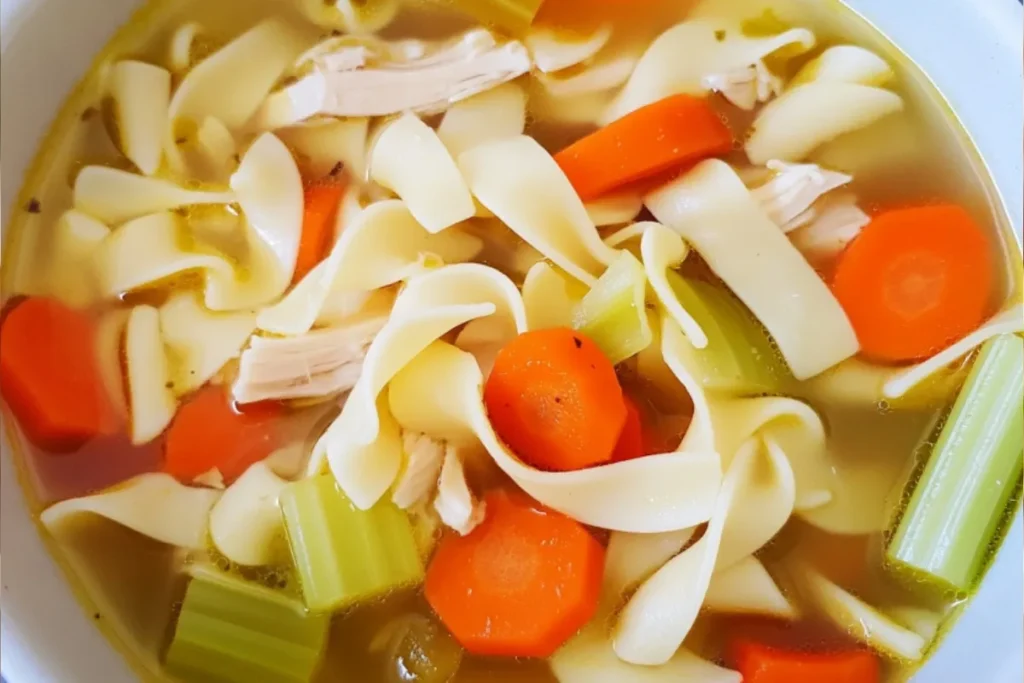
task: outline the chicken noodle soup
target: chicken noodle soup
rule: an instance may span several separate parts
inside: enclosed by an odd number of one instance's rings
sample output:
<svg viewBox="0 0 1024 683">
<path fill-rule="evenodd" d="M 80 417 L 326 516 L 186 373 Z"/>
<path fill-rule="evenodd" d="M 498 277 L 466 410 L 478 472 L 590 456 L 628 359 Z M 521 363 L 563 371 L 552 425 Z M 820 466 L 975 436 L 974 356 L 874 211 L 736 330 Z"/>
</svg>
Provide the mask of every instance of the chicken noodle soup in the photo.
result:
<svg viewBox="0 0 1024 683">
<path fill-rule="evenodd" d="M 5 251 L 0 385 L 25 484 L 45 534 L 95 620 L 147 681 L 250 683 L 553 681 L 749 682 L 904 681 L 929 656 L 981 579 L 1021 488 L 1024 351 L 1020 258 L 978 159 L 938 97 L 897 51 L 836 2 L 709 0 L 422 0 L 161 0 L 147 4 L 102 53 L 56 123 L 23 190 Z"/>
</svg>

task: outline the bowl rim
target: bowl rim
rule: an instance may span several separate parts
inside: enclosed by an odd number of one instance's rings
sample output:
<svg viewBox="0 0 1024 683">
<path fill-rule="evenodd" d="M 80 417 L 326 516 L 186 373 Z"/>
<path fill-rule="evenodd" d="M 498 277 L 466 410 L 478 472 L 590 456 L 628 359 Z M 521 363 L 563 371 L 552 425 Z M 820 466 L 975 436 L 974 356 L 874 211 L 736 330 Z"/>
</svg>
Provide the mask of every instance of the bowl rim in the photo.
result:
<svg viewBox="0 0 1024 683">
<path fill-rule="evenodd" d="M 1021 147 L 1022 7 L 1011 0 L 901 0 L 848 0 L 851 6 L 903 51 L 931 78 L 962 122 L 998 190 L 1019 248 L 1023 240 Z M 10 683 L 82 680 L 127 683 L 138 679 L 75 601 L 60 569 L 49 555 L 23 504 L 23 496 L 9 455 L 6 429 L 0 437 L 1 524 L 0 555 L 6 556 L 7 571 L 1 575 L 3 608 L 0 612 L 0 671 Z M 1022 516 L 1019 507 L 1013 524 L 995 562 L 965 614 L 917 679 L 923 681 L 965 680 L 987 653 L 1002 658 L 998 669 L 992 669 L 992 683 L 1022 681 L 1021 562 Z M 35 15 L 61 2 L 67 6 L 92 3 L 63 0 L 3 0 L 0 4 L 0 53 Z M 135 0 L 103 0 L 105 19 L 82 17 L 81 28 L 92 47 L 89 57 L 139 2 Z M 8 180 L 7 192 L 1 195 L 3 233 L 27 162 L 8 155 L 0 166 Z M 77 66 L 61 63 L 61 81 L 70 80 L 54 97 L 60 104 L 89 61 Z M 58 650 L 46 642 L 47 628 L 58 624 L 74 634 Z M 49 119 L 37 123 L 36 139 L 48 129 Z M 957 60 L 948 59 L 949 50 L 957 50 Z"/>
</svg>

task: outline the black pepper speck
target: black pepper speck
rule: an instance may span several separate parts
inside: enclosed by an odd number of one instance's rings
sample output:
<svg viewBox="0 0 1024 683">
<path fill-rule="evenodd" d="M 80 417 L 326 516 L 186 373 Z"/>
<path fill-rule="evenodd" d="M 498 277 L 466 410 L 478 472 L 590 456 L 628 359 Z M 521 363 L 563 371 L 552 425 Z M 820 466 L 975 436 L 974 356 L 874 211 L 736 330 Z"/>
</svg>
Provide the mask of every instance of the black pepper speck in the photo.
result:
<svg viewBox="0 0 1024 683">
<path fill-rule="evenodd" d="M 26 211 L 33 214 L 37 214 L 41 213 L 41 205 L 38 199 L 32 197 L 26 206 Z"/>
</svg>

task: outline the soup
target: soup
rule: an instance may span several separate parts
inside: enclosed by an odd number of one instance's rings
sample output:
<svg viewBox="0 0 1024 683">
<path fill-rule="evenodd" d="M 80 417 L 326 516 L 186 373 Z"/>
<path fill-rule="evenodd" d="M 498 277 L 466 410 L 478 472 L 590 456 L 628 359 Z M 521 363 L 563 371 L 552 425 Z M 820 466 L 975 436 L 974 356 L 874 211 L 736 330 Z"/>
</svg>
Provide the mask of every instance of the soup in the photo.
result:
<svg viewBox="0 0 1024 683">
<path fill-rule="evenodd" d="M 833 3 L 649 0 L 644 3 L 516 0 L 321 2 L 317 0 L 168 0 L 149 4 L 109 43 L 57 121 L 24 188 L 5 249 L 0 385 L 24 484 L 45 535 L 93 617 L 146 681 L 288 682 L 693 681 L 904 681 L 927 659 L 981 580 L 1021 490 L 1024 353 L 1020 258 L 979 161 L 930 85 L 860 19 Z"/>
</svg>

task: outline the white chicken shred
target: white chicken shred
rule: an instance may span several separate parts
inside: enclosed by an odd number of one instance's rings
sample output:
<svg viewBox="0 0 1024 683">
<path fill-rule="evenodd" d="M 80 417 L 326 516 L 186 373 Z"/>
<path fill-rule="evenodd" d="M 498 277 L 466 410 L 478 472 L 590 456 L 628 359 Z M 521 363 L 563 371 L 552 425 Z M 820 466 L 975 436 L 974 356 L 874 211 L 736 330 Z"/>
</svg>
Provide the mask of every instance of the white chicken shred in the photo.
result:
<svg viewBox="0 0 1024 683">
<path fill-rule="evenodd" d="M 234 399 L 242 404 L 271 399 L 291 399 L 321 397 L 345 392 L 353 388 L 361 373 L 363 360 L 370 343 L 386 322 L 386 317 L 378 317 L 352 324 L 316 330 L 294 337 L 277 338 L 256 336 L 252 338 L 249 348 L 242 353 L 238 377 L 233 387 Z"/>
<path fill-rule="evenodd" d="M 532 62 L 526 47 L 519 41 L 499 42 L 491 32 L 482 29 L 467 32 L 458 39 L 420 55 L 415 51 L 392 49 L 386 47 L 346 44 L 336 49 L 307 54 L 306 62 L 312 69 L 308 74 L 268 97 L 255 119 L 255 127 L 262 129 L 271 129 L 296 123 L 318 115 L 350 117 L 381 116 L 409 111 L 428 114 L 443 111 L 451 104 L 521 76 L 530 70 Z"/>
<path fill-rule="evenodd" d="M 404 467 L 395 485 L 392 495 L 392 501 L 401 509 L 408 509 L 430 497 L 437 487 L 445 455 L 445 445 L 422 433 L 406 430 L 403 434 L 403 448 L 406 458 Z"/>
<path fill-rule="evenodd" d="M 795 230 L 789 234 L 791 242 L 807 259 L 813 265 L 822 263 L 837 255 L 852 241 L 871 220 L 869 216 L 857 206 L 855 197 L 847 192 L 828 199 L 811 209 L 813 216 L 811 222 Z"/>
<path fill-rule="evenodd" d="M 437 496 L 434 502 L 434 507 L 445 524 L 464 536 L 469 534 L 484 520 L 486 513 L 486 504 L 482 501 L 478 501 L 471 491 L 467 482 L 460 453 L 449 444 L 445 451 L 444 461 L 441 471 Z"/>
<path fill-rule="evenodd" d="M 767 68 L 763 61 L 759 60 L 752 65 L 724 73 L 710 74 L 702 78 L 702 85 L 709 90 L 718 92 L 733 105 L 746 111 L 752 111 L 757 104 L 766 102 L 783 91 L 783 81 Z"/>
<path fill-rule="evenodd" d="M 786 233 L 808 224 L 816 217 L 813 206 L 822 196 L 851 182 L 852 176 L 823 168 L 816 164 L 794 164 L 772 159 L 765 166 L 775 173 L 770 180 L 762 185 L 751 190 L 752 195 L 761 205 L 767 215 Z"/>
</svg>

